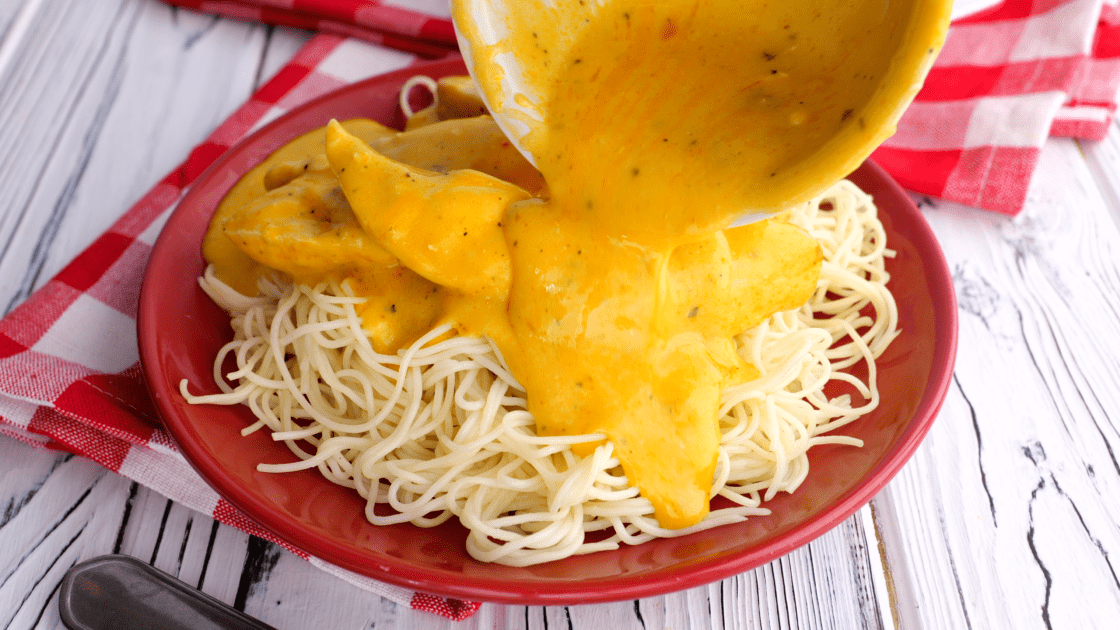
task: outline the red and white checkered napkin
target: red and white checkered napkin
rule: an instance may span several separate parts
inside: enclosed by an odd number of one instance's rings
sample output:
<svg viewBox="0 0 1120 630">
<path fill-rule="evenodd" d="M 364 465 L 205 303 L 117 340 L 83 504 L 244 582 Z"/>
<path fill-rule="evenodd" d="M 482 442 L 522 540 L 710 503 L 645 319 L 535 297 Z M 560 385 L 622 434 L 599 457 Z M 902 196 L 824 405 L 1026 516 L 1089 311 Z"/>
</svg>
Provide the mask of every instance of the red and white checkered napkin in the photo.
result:
<svg viewBox="0 0 1120 630">
<path fill-rule="evenodd" d="M 354 38 L 411 52 L 427 57 L 439 57 L 458 48 L 451 21 L 446 18 L 449 0 L 164 0 L 169 4 L 238 19 L 310 30 Z"/>
<path fill-rule="evenodd" d="M 154 240 L 183 192 L 210 163 L 248 133 L 296 105 L 344 85 L 415 63 L 415 55 L 330 35 L 317 35 L 295 58 L 118 221 L 43 288 L 0 322 L 0 433 L 39 446 L 66 450 L 89 458 L 188 507 L 213 516 L 217 520 L 279 544 L 322 569 L 401 604 L 460 620 L 472 615 L 480 604 L 443 598 L 384 584 L 333 566 L 279 540 L 264 531 L 219 496 L 195 473 L 160 426 L 146 391 L 138 361 L 136 322 L 138 296 L 144 271 Z"/>
<path fill-rule="evenodd" d="M 1115 0 L 1007 0 L 994 8 L 953 22 L 945 44 L 921 92 L 901 120 L 896 134 L 871 156 L 905 187 L 911 190 L 1012 215 L 1021 211 L 1041 148 L 1048 136 L 1068 136 L 1098 140 L 1105 137 L 1115 110 L 1120 76 L 1120 8 Z"/>
</svg>

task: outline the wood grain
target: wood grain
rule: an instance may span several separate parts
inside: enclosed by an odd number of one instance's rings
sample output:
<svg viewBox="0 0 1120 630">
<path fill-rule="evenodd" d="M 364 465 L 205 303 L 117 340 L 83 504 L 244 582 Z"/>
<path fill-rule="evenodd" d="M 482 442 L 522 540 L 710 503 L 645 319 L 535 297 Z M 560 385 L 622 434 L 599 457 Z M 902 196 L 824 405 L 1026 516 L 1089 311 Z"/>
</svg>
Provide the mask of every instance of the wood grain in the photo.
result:
<svg viewBox="0 0 1120 630">
<path fill-rule="evenodd" d="M 19 53 L 0 71 L 5 77 L 0 99 L 0 156 L 0 185 L 9 208 L 0 225 L 0 301 L 7 310 L 48 279 L 100 233 L 252 92 L 266 29 L 229 24 L 149 3 L 123 0 L 116 2 L 63 1 L 43 3 Z M 211 94 L 204 104 L 194 95 Z"/>
<path fill-rule="evenodd" d="M 926 628 L 1115 628 L 1120 596 L 1115 560 L 1120 552 L 1120 474 L 1119 391 L 1116 376 L 1120 364 L 1120 286 L 1117 282 L 1120 240 L 1107 199 L 1075 142 L 1055 139 L 1046 145 L 1026 209 L 1015 219 L 986 215 L 947 203 L 923 200 L 924 211 L 941 238 L 954 275 L 961 316 L 961 340 L 952 389 L 937 423 L 916 456 L 876 503 L 888 503 L 897 526 L 893 548 L 906 550 L 891 562 L 894 574 L 905 574 L 907 617 Z M 1118 172 L 1116 163 L 1095 170 Z"/>
</svg>

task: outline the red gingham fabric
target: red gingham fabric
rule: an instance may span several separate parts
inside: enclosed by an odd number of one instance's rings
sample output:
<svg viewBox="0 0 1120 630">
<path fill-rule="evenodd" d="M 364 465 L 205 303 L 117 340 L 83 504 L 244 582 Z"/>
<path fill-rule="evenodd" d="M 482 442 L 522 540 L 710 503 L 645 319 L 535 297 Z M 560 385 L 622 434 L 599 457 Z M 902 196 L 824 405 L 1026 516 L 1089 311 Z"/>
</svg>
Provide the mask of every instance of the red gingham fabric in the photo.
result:
<svg viewBox="0 0 1120 630">
<path fill-rule="evenodd" d="M 1099 140 L 1106 135 L 1115 111 L 1120 75 L 1120 10 L 1114 0 L 1008 0 L 984 12 L 953 22 L 945 44 L 919 95 L 900 121 L 897 133 L 871 156 L 903 186 L 914 191 L 1014 216 L 1022 209 L 1042 146 L 1048 136 L 1067 136 Z"/>
<path fill-rule="evenodd" d="M 143 384 L 136 338 L 136 314 L 141 280 L 155 237 L 183 192 L 210 163 L 249 132 L 300 103 L 347 84 L 414 63 L 418 56 L 331 35 L 317 35 L 295 58 L 109 229 L 45 286 L 0 321 L 0 433 L 37 446 L 65 450 L 85 456 L 184 505 L 251 534 L 271 540 L 326 571 L 404 605 L 461 621 L 475 612 L 480 604 L 434 596 L 384 584 L 330 565 L 274 537 L 221 498 L 192 469 L 160 426 Z"/>
<path fill-rule="evenodd" d="M 139 373 L 135 323 L 138 291 L 152 244 L 181 194 L 212 161 L 251 131 L 306 100 L 375 74 L 410 65 L 419 56 L 443 55 L 455 46 L 449 19 L 387 2 L 352 0 L 168 0 L 174 4 L 237 17 L 344 33 L 352 39 L 325 34 L 314 37 L 299 54 L 71 264 L 0 322 L 0 433 L 34 445 L 70 451 L 90 458 L 189 507 L 251 533 L 274 541 L 199 479 L 158 426 Z M 1115 0 L 1008 0 L 993 9 L 955 22 L 926 85 L 899 125 L 898 132 L 873 157 L 911 190 L 1014 215 L 1022 206 L 1042 145 L 1050 134 L 1099 139 L 1105 135 L 1114 113 L 1120 76 L 1120 13 Z M 479 605 L 415 593 L 358 576 L 292 549 L 312 564 L 405 605 L 457 619 L 468 617 Z"/>
<path fill-rule="evenodd" d="M 377 0 L 166 0 L 169 4 L 238 19 L 311 30 L 355 38 L 412 52 L 424 57 L 439 57 L 457 49 L 455 34 L 449 19 L 426 14 L 420 9 L 400 6 L 405 3 Z"/>
</svg>

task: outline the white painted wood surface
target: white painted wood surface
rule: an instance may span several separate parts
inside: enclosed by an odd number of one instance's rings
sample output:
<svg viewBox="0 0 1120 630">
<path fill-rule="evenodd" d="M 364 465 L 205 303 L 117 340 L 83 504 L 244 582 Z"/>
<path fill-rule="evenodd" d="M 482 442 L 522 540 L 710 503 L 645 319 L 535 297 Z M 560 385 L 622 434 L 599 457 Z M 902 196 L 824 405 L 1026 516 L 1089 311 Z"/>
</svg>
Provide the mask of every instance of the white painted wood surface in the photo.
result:
<svg viewBox="0 0 1120 630">
<path fill-rule="evenodd" d="M 64 572 L 76 562 L 105 553 L 124 552 L 168 572 L 282 630 L 305 628 L 696 628 L 923 628 L 1120 628 L 1120 315 L 1120 131 L 1100 144 L 1055 140 L 1047 144 L 1026 211 L 1015 220 L 928 199 L 921 205 L 945 247 L 960 298 L 961 344 L 953 388 L 937 423 L 916 456 L 885 491 L 866 509 L 821 539 L 766 566 L 722 582 L 672 595 L 607 605 L 559 607 L 483 606 L 470 621 L 455 623 L 393 604 L 326 575 L 279 548 L 187 510 L 84 459 L 39 450 L 0 437 L 0 626 L 13 629 L 58 628 L 57 589 Z M 176 11 L 154 0 L 0 0 L 0 310 L 8 311 L 46 281 L 179 161 L 306 40 L 307 34 Z"/>
</svg>

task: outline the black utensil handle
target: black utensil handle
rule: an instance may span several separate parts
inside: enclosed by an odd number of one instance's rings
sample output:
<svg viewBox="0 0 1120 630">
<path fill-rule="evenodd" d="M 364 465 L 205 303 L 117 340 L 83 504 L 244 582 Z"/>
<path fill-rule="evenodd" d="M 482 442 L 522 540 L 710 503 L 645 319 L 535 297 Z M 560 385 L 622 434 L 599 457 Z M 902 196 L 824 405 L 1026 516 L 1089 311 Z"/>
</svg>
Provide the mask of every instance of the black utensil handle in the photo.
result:
<svg viewBox="0 0 1120 630">
<path fill-rule="evenodd" d="M 105 555 L 80 563 L 69 570 L 61 583 L 59 594 L 60 617 L 69 630 L 149 630 L 157 628 L 171 630 L 276 630 L 271 627 L 178 580 L 173 577 L 131 557 L 120 555 Z"/>
</svg>

